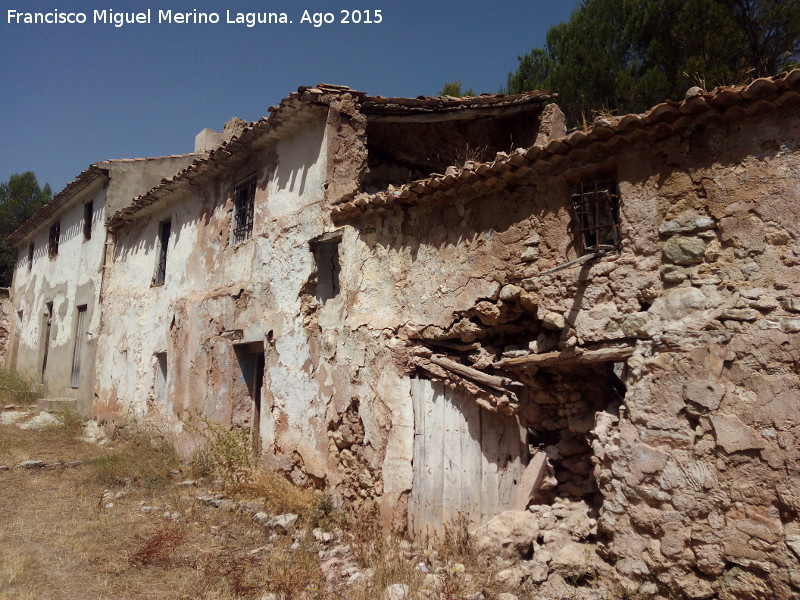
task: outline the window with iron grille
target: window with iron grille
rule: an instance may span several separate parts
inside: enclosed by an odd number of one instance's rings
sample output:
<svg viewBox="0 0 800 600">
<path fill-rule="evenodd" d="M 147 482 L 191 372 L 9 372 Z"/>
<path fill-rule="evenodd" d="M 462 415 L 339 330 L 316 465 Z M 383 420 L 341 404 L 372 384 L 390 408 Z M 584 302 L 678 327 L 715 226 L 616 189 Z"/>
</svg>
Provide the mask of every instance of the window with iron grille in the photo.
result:
<svg viewBox="0 0 800 600">
<path fill-rule="evenodd" d="M 167 261 L 167 253 L 171 227 L 171 221 L 166 221 L 159 223 L 159 250 L 158 261 L 154 278 L 153 285 L 163 285 L 165 281 Z"/>
<path fill-rule="evenodd" d="M 236 243 L 249 239 L 252 235 L 253 227 L 254 203 L 256 186 L 256 177 L 254 176 L 235 186 L 234 206 L 233 241 Z"/>
<path fill-rule="evenodd" d="M 607 179 L 595 179 L 582 182 L 574 188 L 572 196 L 572 204 L 574 213 L 576 233 L 580 254 L 587 254 L 605 250 L 617 249 L 619 245 L 619 197 L 616 180 Z"/>
<path fill-rule="evenodd" d="M 58 253 L 59 244 L 60 236 L 60 221 L 57 221 L 51 225 L 49 233 L 48 251 L 50 258 L 55 257 Z"/>
</svg>

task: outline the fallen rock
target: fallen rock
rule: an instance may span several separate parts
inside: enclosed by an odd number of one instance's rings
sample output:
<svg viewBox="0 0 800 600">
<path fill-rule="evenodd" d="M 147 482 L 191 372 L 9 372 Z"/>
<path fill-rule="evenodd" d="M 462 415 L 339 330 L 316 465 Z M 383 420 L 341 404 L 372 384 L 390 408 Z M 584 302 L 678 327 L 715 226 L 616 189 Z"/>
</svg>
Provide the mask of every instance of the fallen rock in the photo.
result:
<svg viewBox="0 0 800 600">
<path fill-rule="evenodd" d="M 546 580 L 549 574 L 549 570 L 545 562 L 535 562 L 527 565 L 527 569 L 528 579 L 534 583 L 540 583 Z"/>
<path fill-rule="evenodd" d="M 496 573 L 494 576 L 495 581 L 503 585 L 515 588 L 520 586 L 527 575 L 522 569 L 515 567 L 514 568 L 504 569 Z"/>
<path fill-rule="evenodd" d="M 43 468 L 47 465 L 43 461 L 37 460 L 27 460 L 21 462 L 16 465 L 16 468 L 36 469 Z"/>
<path fill-rule="evenodd" d="M 41 413 L 24 422 L 19 425 L 20 429 L 29 430 L 40 430 L 55 426 L 62 424 L 62 421 L 59 417 L 47 412 L 41 412 Z"/>
<path fill-rule="evenodd" d="M 15 410 L 9 410 L 8 412 L 0 413 L 0 424 L 12 424 L 25 417 L 29 414 L 25 411 Z"/>
<path fill-rule="evenodd" d="M 474 532 L 475 550 L 491 559 L 497 556 L 508 558 L 530 558 L 533 548 L 533 542 L 539 533 L 538 518 L 529 511 L 506 511 L 495 517 Z"/>
<path fill-rule="evenodd" d="M 229 509 L 234 507 L 235 503 L 233 500 L 216 495 L 200 495 L 195 497 L 196 500 L 202 504 L 208 506 L 221 509 Z"/>
<path fill-rule="evenodd" d="M 409 586 L 404 584 L 390 584 L 384 591 L 383 596 L 383 600 L 403 600 L 409 597 Z"/>
<path fill-rule="evenodd" d="M 108 439 L 102 426 L 97 421 L 89 419 L 91 420 L 86 421 L 83 427 L 83 433 L 79 439 L 88 443 L 94 443 L 100 445 L 104 445 L 107 443 Z"/>
<path fill-rule="evenodd" d="M 583 575 L 593 574 L 596 569 L 596 554 L 593 546 L 572 541 L 568 541 L 555 550 L 550 568 L 557 573 L 565 577 L 579 577 Z"/>
<path fill-rule="evenodd" d="M 293 513 L 288 513 L 279 515 L 268 520 L 264 525 L 265 527 L 273 529 L 285 534 L 289 533 L 293 528 L 298 519 L 298 515 Z"/>
</svg>

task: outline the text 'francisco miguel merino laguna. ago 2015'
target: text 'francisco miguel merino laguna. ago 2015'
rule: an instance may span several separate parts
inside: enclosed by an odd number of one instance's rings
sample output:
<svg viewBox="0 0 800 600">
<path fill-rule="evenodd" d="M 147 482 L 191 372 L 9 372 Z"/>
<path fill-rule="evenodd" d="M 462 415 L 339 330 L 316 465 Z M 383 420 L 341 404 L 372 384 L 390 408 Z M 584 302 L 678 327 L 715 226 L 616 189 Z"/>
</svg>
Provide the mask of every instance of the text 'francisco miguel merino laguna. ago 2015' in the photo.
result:
<svg viewBox="0 0 800 600">
<path fill-rule="evenodd" d="M 148 9 L 137 12 L 126 12 L 109 9 L 96 9 L 91 12 L 68 12 L 55 9 L 48 12 L 29 12 L 11 9 L 7 11 L 7 24 L 81 24 L 90 23 L 109 24 L 119 28 L 126 25 L 147 24 L 217 24 L 221 23 L 242 25 L 252 27 L 262 24 L 286 24 L 292 22 L 286 12 L 241 12 L 226 10 L 223 19 L 222 13 L 193 10 L 188 12 L 174 11 L 170 9 Z"/>
</svg>

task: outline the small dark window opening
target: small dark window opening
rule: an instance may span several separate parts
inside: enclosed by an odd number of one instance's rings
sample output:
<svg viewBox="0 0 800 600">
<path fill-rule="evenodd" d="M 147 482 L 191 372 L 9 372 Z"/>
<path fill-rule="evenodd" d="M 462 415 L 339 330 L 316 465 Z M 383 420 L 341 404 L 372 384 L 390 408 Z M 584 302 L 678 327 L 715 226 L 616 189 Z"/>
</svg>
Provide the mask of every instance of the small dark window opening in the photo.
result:
<svg viewBox="0 0 800 600">
<path fill-rule="evenodd" d="M 60 221 L 57 221 L 51 225 L 49 233 L 48 252 L 51 258 L 58 254 L 59 243 L 60 239 Z"/>
<path fill-rule="evenodd" d="M 253 229 L 254 205 L 256 186 L 256 177 L 254 176 L 235 186 L 234 201 L 234 223 L 233 234 L 234 244 L 251 238 Z"/>
<path fill-rule="evenodd" d="M 158 261 L 154 278 L 153 284 L 157 286 L 159 285 L 163 285 L 165 281 L 167 260 L 167 253 L 171 227 L 171 221 L 166 221 L 159 223 L 159 250 Z"/>
<path fill-rule="evenodd" d="M 340 291 L 340 273 L 341 269 L 339 257 L 339 247 L 342 237 L 341 231 L 322 235 L 310 243 L 315 258 L 317 275 L 316 297 L 321 303 L 337 296 Z"/>
<path fill-rule="evenodd" d="M 90 202 L 84 204 L 83 231 L 83 235 L 85 240 L 90 240 L 92 233 L 92 225 L 93 205 L 93 201 L 88 201 Z"/>
<path fill-rule="evenodd" d="M 28 271 L 31 271 L 33 262 L 34 252 L 34 244 L 30 243 L 28 248 L 27 265 Z"/>
<path fill-rule="evenodd" d="M 619 197 L 616 181 L 612 180 L 595 179 L 588 181 L 584 181 L 575 187 L 572 196 L 572 202 L 576 224 L 576 232 L 581 255 L 606 250 L 617 249 L 619 245 Z"/>
<path fill-rule="evenodd" d="M 155 383 L 156 398 L 160 404 L 166 404 L 167 392 L 168 363 L 166 352 L 155 353 L 156 365 L 156 385 Z"/>
</svg>

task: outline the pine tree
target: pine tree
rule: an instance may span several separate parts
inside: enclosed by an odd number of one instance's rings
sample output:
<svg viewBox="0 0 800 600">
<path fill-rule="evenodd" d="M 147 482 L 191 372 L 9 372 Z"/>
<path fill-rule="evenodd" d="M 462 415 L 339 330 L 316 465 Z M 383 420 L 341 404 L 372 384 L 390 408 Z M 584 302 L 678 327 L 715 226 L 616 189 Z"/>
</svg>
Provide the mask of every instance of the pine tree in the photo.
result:
<svg viewBox="0 0 800 600">
<path fill-rule="evenodd" d="M 7 287 L 11 284 L 16 257 L 16 250 L 7 246 L 5 239 L 37 211 L 52 199 L 52 194 L 49 184 L 45 184 L 43 188 L 39 186 L 36 175 L 29 171 L 24 173 L 11 175 L 8 181 L 0 184 L 0 287 Z"/>
<path fill-rule="evenodd" d="M 590 119 L 596 110 L 614 110 L 619 114 L 638 112 L 667 99 L 681 99 L 686 90 L 695 85 L 710 89 L 718 85 L 742 83 L 756 77 L 772 75 L 800 63 L 800 13 L 795 0 L 586 0 L 573 13 L 569 21 L 552 27 L 548 32 L 545 46 L 520 57 L 517 70 L 508 74 L 506 92 L 513 93 L 535 89 L 546 89 L 559 93 L 558 102 L 573 124 Z"/>
</svg>

